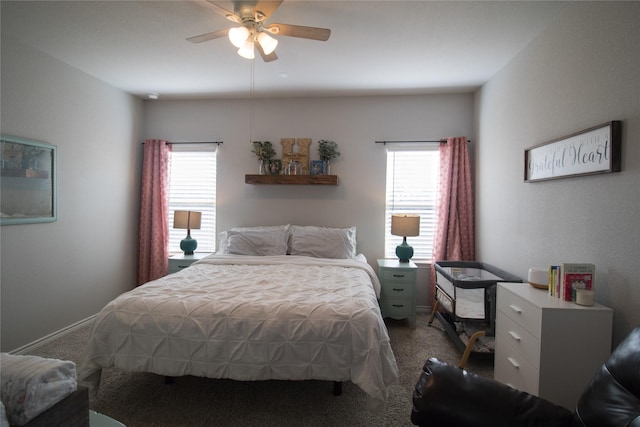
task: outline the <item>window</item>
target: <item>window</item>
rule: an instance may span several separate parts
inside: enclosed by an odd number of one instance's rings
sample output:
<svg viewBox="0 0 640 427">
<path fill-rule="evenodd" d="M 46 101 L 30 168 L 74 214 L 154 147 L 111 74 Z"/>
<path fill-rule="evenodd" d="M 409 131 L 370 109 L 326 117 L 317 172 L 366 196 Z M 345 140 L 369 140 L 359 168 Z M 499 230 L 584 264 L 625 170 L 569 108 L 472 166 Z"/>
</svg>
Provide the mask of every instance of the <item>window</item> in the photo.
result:
<svg viewBox="0 0 640 427">
<path fill-rule="evenodd" d="M 200 229 L 191 231 L 191 236 L 198 241 L 196 252 L 214 252 L 216 239 L 215 233 L 216 225 L 216 144 L 173 144 L 170 156 L 169 213 L 169 237 L 168 248 L 169 252 L 180 252 L 180 241 L 186 237 L 187 230 L 173 228 L 174 210 L 186 210 L 202 212 Z"/>
<path fill-rule="evenodd" d="M 388 150 L 387 155 L 386 198 L 385 223 L 385 257 L 394 258 L 396 246 L 402 242 L 402 237 L 391 235 L 391 215 L 397 213 L 405 213 L 416 214 L 420 216 L 420 235 L 415 237 L 408 237 L 407 241 L 414 249 L 413 259 L 431 259 L 433 247 L 433 240 L 435 232 L 437 195 L 439 172 L 439 155 L 438 146 L 408 149 L 404 147 Z"/>
</svg>

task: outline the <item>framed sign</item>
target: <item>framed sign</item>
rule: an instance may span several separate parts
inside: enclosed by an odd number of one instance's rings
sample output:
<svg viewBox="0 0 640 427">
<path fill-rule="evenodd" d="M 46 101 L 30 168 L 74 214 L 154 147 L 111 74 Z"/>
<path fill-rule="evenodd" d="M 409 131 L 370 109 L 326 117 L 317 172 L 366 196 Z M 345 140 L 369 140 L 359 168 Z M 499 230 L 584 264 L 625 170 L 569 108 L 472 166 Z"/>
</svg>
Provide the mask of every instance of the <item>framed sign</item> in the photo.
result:
<svg viewBox="0 0 640 427">
<path fill-rule="evenodd" d="M 524 150 L 524 181 L 529 182 L 554 179 L 575 176 L 619 172 L 621 167 L 621 121 L 613 121 L 570 135 L 540 144 Z"/>
<path fill-rule="evenodd" d="M 52 222 L 57 220 L 56 203 L 57 146 L 46 143 L 1 135 L 0 140 L 0 225 L 46 222 Z"/>
</svg>

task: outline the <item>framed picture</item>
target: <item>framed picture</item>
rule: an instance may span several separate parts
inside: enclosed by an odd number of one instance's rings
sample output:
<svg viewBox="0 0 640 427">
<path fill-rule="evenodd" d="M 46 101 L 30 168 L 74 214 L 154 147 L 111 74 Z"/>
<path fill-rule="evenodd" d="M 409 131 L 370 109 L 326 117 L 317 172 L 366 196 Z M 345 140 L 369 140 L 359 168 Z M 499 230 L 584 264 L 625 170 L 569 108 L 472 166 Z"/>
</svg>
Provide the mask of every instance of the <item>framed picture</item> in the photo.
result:
<svg viewBox="0 0 640 427">
<path fill-rule="evenodd" d="M 554 179 L 575 176 L 617 172 L 621 171 L 621 121 L 612 121 L 567 136 L 543 143 L 525 150 L 524 163 L 524 181 L 529 182 Z"/>
<path fill-rule="evenodd" d="M 57 147 L 48 143 L 1 135 L 0 143 L 0 225 L 52 222 L 57 220 L 56 192 L 57 158 Z"/>
<path fill-rule="evenodd" d="M 324 166 L 324 162 L 320 160 L 313 160 L 312 162 L 311 160 L 310 170 L 310 174 L 313 175 L 320 175 L 324 174 L 324 169 L 323 171 Z"/>
<path fill-rule="evenodd" d="M 282 161 L 279 159 L 273 159 L 269 161 L 269 174 L 274 175 L 278 175 L 281 173 L 282 167 Z"/>
</svg>

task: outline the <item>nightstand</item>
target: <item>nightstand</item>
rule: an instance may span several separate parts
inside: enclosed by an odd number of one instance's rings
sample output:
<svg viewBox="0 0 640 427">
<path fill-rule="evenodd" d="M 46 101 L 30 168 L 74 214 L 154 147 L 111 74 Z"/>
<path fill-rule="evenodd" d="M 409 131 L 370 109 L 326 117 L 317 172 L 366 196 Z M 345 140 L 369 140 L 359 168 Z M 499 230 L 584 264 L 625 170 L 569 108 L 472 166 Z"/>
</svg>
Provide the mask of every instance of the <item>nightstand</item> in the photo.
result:
<svg viewBox="0 0 640 427">
<path fill-rule="evenodd" d="M 212 253 L 195 253 L 192 255 L 178 254 L 170 256 L 168 260 L 168 274 L 172 274 L 190 266 L 194 262 L 204 258 Z"/>
<path fill-rule="evenodd" d="M 416 323 L 416 311 L 417 271 L 418 267 L 412 261 L 400 263 L 398 259 L 378 259 L 378 273 L 382 288 L 381 290 L 380 305 L 383 317 L 390 317 L 396 319 L 409 319 L 411 327 L 415 329 Z"/>
</svg>

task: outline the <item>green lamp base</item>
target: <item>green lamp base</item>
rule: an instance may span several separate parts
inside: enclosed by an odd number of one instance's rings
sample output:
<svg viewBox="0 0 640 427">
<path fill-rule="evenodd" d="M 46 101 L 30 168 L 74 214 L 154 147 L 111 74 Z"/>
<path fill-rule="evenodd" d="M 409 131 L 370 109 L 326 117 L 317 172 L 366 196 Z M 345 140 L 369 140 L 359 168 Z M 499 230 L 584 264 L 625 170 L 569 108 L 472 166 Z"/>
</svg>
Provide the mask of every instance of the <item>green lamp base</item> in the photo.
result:
<svg viewBox="0 0 640 427">
<path fill-rule="evenodd" d="M 403 240 L 402 244 L 401 244 L 396 247 L 396 254 L 398 257 L 400 262 L 406 262 L 408 263 L 412 257 L 414 253 L 412 246 L 408 245 L 406 241 L 406 236 Z"/>
<path fill-rule="evenodd" d="M 193 255 L 195 250 L 197 247 L 197 240 L 192 238 L 191 237 L 189 233 L 186 238 L 181 240 L 180 244 L 180 248 L 184 253 L 186 255 Z"/>
</svg>

